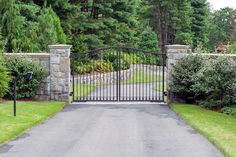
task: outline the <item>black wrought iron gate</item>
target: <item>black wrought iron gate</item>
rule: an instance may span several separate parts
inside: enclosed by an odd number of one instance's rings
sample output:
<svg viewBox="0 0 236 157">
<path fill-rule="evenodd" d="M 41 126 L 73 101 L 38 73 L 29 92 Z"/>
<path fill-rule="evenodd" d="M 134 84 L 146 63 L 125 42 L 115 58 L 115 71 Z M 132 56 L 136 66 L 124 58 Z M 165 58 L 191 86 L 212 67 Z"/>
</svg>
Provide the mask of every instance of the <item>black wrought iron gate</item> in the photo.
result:
<svg viewBox="0 0 236 157">
<path fill-rule="evenodd" d="M 158 52 L 149 52 L 142 50 L 133 48 L 123 47 L 109 47 L 81 53 L 73 53 L 71 56 L 72 80 L 71 79 L 72 84 L 73 102 L 84 101 L 151 101 L 162 102 L 164 101 L 166 85 L 165 78 L 165 65 L 166 55 Z"/>
</svg>

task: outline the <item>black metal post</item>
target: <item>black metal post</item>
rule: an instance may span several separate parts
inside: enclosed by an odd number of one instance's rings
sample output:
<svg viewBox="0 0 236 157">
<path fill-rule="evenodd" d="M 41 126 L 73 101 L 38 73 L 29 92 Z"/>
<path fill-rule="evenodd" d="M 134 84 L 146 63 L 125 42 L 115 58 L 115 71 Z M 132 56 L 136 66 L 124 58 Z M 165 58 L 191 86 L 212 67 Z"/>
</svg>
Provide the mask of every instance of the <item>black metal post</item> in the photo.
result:
<svg viewBox="0 0 236 157">
<path fill-rule="evenodd" d="M 14 114 L 13 112 L 14 116 L 16 116 L 16 101 L 17 95 L 16 97 L 17 93 L 16 89 L 17 87 L 16 88 L 17 80 L 16 78 L 14 81 L 14 99 L 13 110 Z"/>
</svg>

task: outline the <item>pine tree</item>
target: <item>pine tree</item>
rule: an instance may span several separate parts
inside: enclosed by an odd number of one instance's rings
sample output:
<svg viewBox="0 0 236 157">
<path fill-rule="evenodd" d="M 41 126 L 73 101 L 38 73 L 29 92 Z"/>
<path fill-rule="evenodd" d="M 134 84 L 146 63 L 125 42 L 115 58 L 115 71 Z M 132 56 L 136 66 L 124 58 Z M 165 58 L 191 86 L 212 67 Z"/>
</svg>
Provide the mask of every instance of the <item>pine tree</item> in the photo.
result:
<svg viewBox="0 0 236 157">
<path fill-rule="evenodd" d="M 47 8 L 44 8 L 41 15 L 38 17 L 39 25 L 39 40 L 41 47 L 42 45 L 41 49 L 47 49 L 48 45 L 51 44 L 55 44 L 59 43 L 61 44 L 65 44 L 67 40 L 63 30 L 60 23 L 60 20 L 56 14 L 51 7 Z"/>
<path fill-rule="evenodd" d="M 194 36 L 193 39 L 193 46 L 196 47 L 199 42 L 204 45 L 208 42 L 208 34 L 207 30 L 208 26 L 208 21 L 209 9 L 208 5 L 207 0 L 192 0 L 191 5 L 193 9 L 192 31 Z"/>
</svg>

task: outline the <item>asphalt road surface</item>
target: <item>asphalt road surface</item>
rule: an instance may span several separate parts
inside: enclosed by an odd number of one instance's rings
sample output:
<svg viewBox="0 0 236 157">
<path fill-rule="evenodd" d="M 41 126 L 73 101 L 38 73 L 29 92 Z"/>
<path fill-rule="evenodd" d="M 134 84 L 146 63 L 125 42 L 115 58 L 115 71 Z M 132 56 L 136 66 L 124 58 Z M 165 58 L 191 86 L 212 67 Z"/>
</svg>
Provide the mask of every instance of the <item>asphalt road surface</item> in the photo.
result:
<svg viewBox="0 0 236 157">
<path fill-rule="evenodd" d="M 204 138 L 187 125 L 174 113 L 166 106 L 150 103 L 124 104 L 125 103 L 113 104 L 96 104 L 91 104 L 69 105 L 61 112 L 41 125 L 32 129 L 17 139 L 4 145 L 0 146 L 0 157 L 219 157 L 223 156 L 217 149 Z"/>
</svg>

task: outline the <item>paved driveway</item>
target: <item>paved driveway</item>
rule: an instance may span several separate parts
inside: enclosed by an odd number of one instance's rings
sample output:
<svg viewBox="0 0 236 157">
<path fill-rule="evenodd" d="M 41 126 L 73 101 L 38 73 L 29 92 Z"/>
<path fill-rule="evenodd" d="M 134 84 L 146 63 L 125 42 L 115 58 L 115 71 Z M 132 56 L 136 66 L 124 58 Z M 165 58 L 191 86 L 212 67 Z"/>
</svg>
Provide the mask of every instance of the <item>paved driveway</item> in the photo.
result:
<svg viewBox="0 0 236 157">
<path fill-rule="evenodd" d="M 218 157 L 222 156 L 220 152 L 215 149 L 208 141 L 188 126 L 182 121 L 166 106 L 154 104 L 147 104 L 135 104 L 129 105 L 125 104 L 83 105 L 71 105 L 66 107 L 63 111 L 39 126 L 34 128 L 16 140 L 0 147 L 0 157 Z"/>
</svg>

